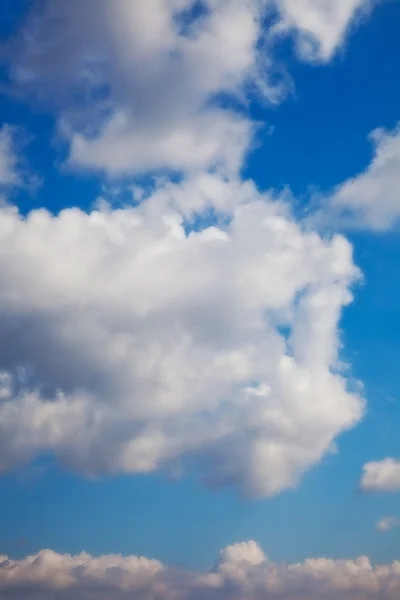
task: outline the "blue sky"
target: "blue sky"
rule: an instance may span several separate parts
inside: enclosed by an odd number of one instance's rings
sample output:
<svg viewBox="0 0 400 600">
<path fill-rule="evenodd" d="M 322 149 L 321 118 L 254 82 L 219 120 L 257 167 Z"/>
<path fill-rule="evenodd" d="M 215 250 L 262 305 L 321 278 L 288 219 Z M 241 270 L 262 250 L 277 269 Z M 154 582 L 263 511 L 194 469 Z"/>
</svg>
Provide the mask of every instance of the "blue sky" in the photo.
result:
<svg viewBox="0 0 400 600">
<path fill-rule="evenodd" d="M 184 569 L 184 597 L 206 593 L 200 584 L 186 581 L 193 569 L 208 572 L 224 547 L 214 573 L 229 596 L 231 569 L 240 569 L 238 595 L 259 593 L 256 570 L 321 557 L 335 561 L 325 593 L 353 599 L 339 581 L 344 562 L 367 556 L 373 564 L 390 564 L 400 558 L 400 468 L 398 359 L 400 347 L 400 240 L 398 231 L 400 175 L 400 4 L 396 1 L 339 0 L 327 11 L 323 2 L 210 0 L 199 9 L 187 0 L 135 2 L 94 1 L 41 3 L 7 0 L 1 9 L 0 184 L 0 257 L 2 350 L 0 354 L 0 553 L 12 558 L 0 564 L 0 600 L 13 593 L 5 572 L 11 562 L 31 597 L 68 598 L 70 587 L 78 600 L 89 590 L 85 575 L 57 588 L 51 559 L 46 562 L 42 550 L 51 549 L 65 572 L 72 573 L 66 554 L 143 556 Z M 323 598 L 312 577 L 289 586 L 282 571 L 282 589 L 276 597 L 268 586 L 261 590 L 265 598 Z M 382 578 L 367 598 L 391 600 L 400 589 L 396 574 L 391 592 Z M 187 32 L 178 34 L 174 23 L 181 9 L 191 9 Z M 43 556 L 45 575 L 30 575 L 31 555 Z M 130 590 L 112 581 L 113 599 Z M 192 221 L 202 222 L 202 233 L 187 227 Z M 392 518 L 386 532 L 377 525 L 386 517 Z"/>
</svg>

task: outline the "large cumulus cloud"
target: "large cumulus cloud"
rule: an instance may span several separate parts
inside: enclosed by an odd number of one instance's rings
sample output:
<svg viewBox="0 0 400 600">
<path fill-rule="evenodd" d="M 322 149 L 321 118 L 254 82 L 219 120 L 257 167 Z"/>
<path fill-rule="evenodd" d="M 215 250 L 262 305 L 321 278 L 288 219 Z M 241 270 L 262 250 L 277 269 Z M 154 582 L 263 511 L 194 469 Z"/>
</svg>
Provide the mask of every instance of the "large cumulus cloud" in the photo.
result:
<svg viewBox="0 0 400 600">
<path fill-rule="evenodd" d="M 87 214 L 76 208 L 64 210 L 57 217 L 39 209 L 22 218 L 14 207 L 2 207 L 0 223 L 0 367 L 4 383 L 0 405 L 0 460 L 3 471 L 50 451 L 66 466 L 89 475 L 117 472 L 136 473 L 172 468 L 193 469 L 210 485 L 236 485 L 243 493 L 269 496 L 295 484 L 306 469 L 317 463 L 331 447 L 336 435 L 356 424 L 363 412 L 363 402 L 340 366 L 338 325 L 342 309 L 351 299 L 350 288 L 358 276 L 348 241 L 339 236 L 326 241 L 294 220 L 285 202 L 259 194 L 252 184 L 225 180 L 205 174 L 182 183 L 163 186 L 136 207 L 114 210 L 106 206 Z M 219 216 L 213 225 L 209 219 L 193 228 L 192 220 L 208 206 Z"/>
</svg>

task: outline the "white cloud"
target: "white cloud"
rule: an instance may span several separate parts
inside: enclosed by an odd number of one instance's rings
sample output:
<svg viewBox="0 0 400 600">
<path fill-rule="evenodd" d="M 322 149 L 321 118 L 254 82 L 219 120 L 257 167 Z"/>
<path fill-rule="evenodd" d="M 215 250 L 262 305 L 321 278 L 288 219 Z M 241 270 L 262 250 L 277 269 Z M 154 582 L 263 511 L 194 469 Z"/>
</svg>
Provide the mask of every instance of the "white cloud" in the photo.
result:
<svg viewBox="0 0 400 600">
<path fill-rule="evenodd" d="M 99 137 L 91 139 L 80 133 L 75 133 L 71 138 L 70 164 L 85 168 L 103 170 L 113 176 L 143 172 L 149 170 L 155 172 L 167 168 L 177 171 L 190 171 L 193 166 L 200 169 L 207 169 L 210 165 L 231 172 L 236 172 L 240 169 L 244 151 L 249 142 L 252 127 L 248 121 L 221 110 L 208 111 L 199 115 L 194 120 L 180 123 L 172 130 L 150 130 L 137 127 L 131 122 L 128 114 L 116 113 L 107 124 Z"/>
<path fill-rule="evenodd" d="M 378 530 L 387 532 L 395 528 L 400 526 L 400 519 L 396 517 L 383 517 L 383 518 L 379 520 L 377 524 L 377 528 Z"/>
<path fill-rule="evenodd" d="M 370 136 L 375 145 L 375 151 L 373 159 L 364 172 L 348 180 L 338 187 L 331 201 L 330 209 L 331 217 L 345 225 L 358 228 L 365 228 L 380 231 L 388 230 L 397 223 L 400 215 L 400 131 L 398 127 L 393 131 L 386 131 L 379 129 L 373 132 Z"/>
<path fill-rule="evenodd" d="M 286 29 L 293 30 L 297 36 L 298 50 L 301 58 L 307 60 L 315 60 L 326 62 L 330 60 L 339 47 L 343 45 L 349 28 L 360 14 L 365 14 L 370 9 L 374 2 L 370 0 L 275 0 L 282 15 L 282 20 L 278 25 L 277 30 L 281 31 Z"/>
<path fill-rule="evenodd" d="M 287 77 L 282 76 L 280 83 L 271 85 L 272 75 L 277 76 L 270 44 L 258 44 L 266 36 L 273 46 L 274 36 L 268 36 L 264 24 L 264 16 L 275 7 L 279 12 L 274 31 L 296 31 L 302 56 L 327 61 L 342 43 L 349 24 L 359 10 L 371 4 L 363 0 L 206 0 L 201 3 L 190 0 L 78 0 L 47 0 L 34 10 L 25 28 L 10 47 L 12 77 L 21 87 L 56 103 L 58 114 L 63 114 L 59 128 L 70 144 L 69 163 L 74 166 L 102 172 L 112 176 L 123 176 L 162 169 L 186 172 L 214 168 L 229 172 L 238 172 L 251 141 L 252 127 L 245 110 L 248 94 L 253 95 L 255 87 L 272 102 L 278 102 L 288 92 Z M 239 103 L 242 110 L 232 109 Z"/>
<path fill-rule="evenodd" d="M 393 458 L 386 458 L 381 461 L 367 463 L 363 468 L 363 475 L 361 481 L 361 488 L 363 491 L 392 492 L 400 490 L 400 461 Z"/>
<path fill-rule="evenodd" d="M 390 565 L 373 566 L 367 557 L 350 560 L 309 559 L 302 563 L 283 565 L 269 561 L 257 544 L 251 541 L 223 549 L 220 559 L 212 570 L 204 573 L 197 573 L 166 566 L 156 561 L 134 556 L 107 555 L 96 558 L 84 553 L 78 556 L 60 555 L 48 550 L 18 561 L 0 557 L 0 598 L 28 600 L 85 600 L 89 598 L 104 600 L 131 598 L 148 598 L 172 600 L 176 598 L 199 599 L 207 598 L 211 600 L 228 598 L 247 599 L 270 598 L 274 600 L 333 600 L 339 597 L 343 600 L 397 600 L 400 594 L 400 562 L 395 562 Z"/>
<path fill-rule="evenodd" d="M 15 131 L 13 128 L 6 124 L 0 130 L 0 186 L 8 186 L 17 185 L 20 183 L 20 179 L 18 171 L 19 162 L 15 147 L 14 135 Z"/>
<path fill-rule="evenodd" d="M 258 72 L 256 46 L 259 38 L 262 2 L 258 0 L 206 0 L 202 11 L 197 15 L 195 0 L 149 0 L 144 3 L 138 0 L 88 0 L 84 3 L 73 1 L 53 0 L 44 4 L 43 11 L 35 11 L 24 32 L 13 47 L 13 75 L 15 80 L 36 93 L 58 100 L 64 115 L 60 129 L 71 141 L 70 164 L 97 170 L 116 176 L 161 169 L 168 169 L 188 171 L 213 167 L 235 171 L 240 167 L 243 154 L 248 146 L 251 127 L 246 117 L 233 109 L 217 107 L 216 96 L 222 93 L 233 95 L 238 99 L 243 87 Z M 78 96 L 81 102 L 77 104 L 71 101 Z M 280 91 L 270 89 L 271 97 Z"/>
<path fill-rule="evenodd" d="M 11 207 L 2 208 L 0 223 L 0 329 L 3 342 L 0 349 L 0 369 L 12 376 L 13 397 L 0 403 L 0 459 L 3 470 L 30 460 L 41 452 L 53 452 L 65 465 L 87 474 L 117 472 L 138 473 L 180 466 L 198 473 L 211 485 L 236 485 L 243 493 L 268 496 L 295 485 L 302 473 L 320 460 L 339 433 L 355 425 L 363 413 L 363 402 L 339 371 L 338 323 L 342 308 L 352 299 L 348 289 L 359 274 L 352 261 L 350 244 L 340 236 L 325 241 L 293 220 L 286 205 L 259 194 L 251 183 L 223 180 L 216 176 L 202 175 L 178 185 L 166 184 L 136 208 L 95 211 L 87 215 L 75 207 L 52 216 L 43 210 L 31 212 L 25 220 Z M 208 206 L 218 211 L 221 224 L 185 235 L 183 213 L 189 221 L 197 213 L 206 214 Z"/>
</svg>

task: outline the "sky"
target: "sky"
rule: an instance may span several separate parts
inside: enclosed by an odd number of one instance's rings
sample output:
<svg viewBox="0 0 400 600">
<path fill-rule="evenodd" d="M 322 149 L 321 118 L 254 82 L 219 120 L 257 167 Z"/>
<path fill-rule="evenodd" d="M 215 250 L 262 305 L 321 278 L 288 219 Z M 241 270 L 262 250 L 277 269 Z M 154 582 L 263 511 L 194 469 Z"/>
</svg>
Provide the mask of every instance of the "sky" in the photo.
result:
<svg viewBox="0 0 400 600">
<path fill-rule="evenodd" d="M 0 600 L 79 600 L 150 599 L 397 600 L 400 596 L 400 386 L 397 367 L 400 348 L 400 76 L 400 2 L 390 0 L 2 0 L 0 14 Z"/>
</svg>

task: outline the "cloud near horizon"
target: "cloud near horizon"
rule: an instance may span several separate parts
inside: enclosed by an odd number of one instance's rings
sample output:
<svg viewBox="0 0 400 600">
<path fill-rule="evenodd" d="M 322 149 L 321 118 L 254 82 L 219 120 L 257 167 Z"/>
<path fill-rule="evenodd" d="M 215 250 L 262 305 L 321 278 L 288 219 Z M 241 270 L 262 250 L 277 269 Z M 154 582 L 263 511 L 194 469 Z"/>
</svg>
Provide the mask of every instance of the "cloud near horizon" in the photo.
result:
<svg viewBox="0 0 400 600">
<path fill-rule="evenodd" d="M 397 600 L 400 594 L 400 562 L 394 562 L 390 565 L 372 565 L 368 558 L 363 557 L 353 560 L 308 559 L 301 563 L 285 565 L 271 562 L 256 542 L 250 541 L 230 546 L 221 551 L 219 559 L 212 570 L 201 573 L 168 566 L 157 561 L 135 556 L 108 555 L 93 557 L 85 553 L 75 556 L 57 554 L 49 549 L 21 560 L 14 560 L 0 556 L 0 600 L 85 600 L 144 599 L 148 598 L 172 600 L 178 598 L 191 600 L 235 598 L 249 600 L 263 598 L 274 600 L 335 600 L 339 597 L 343 600 Z"/>
</svg>

